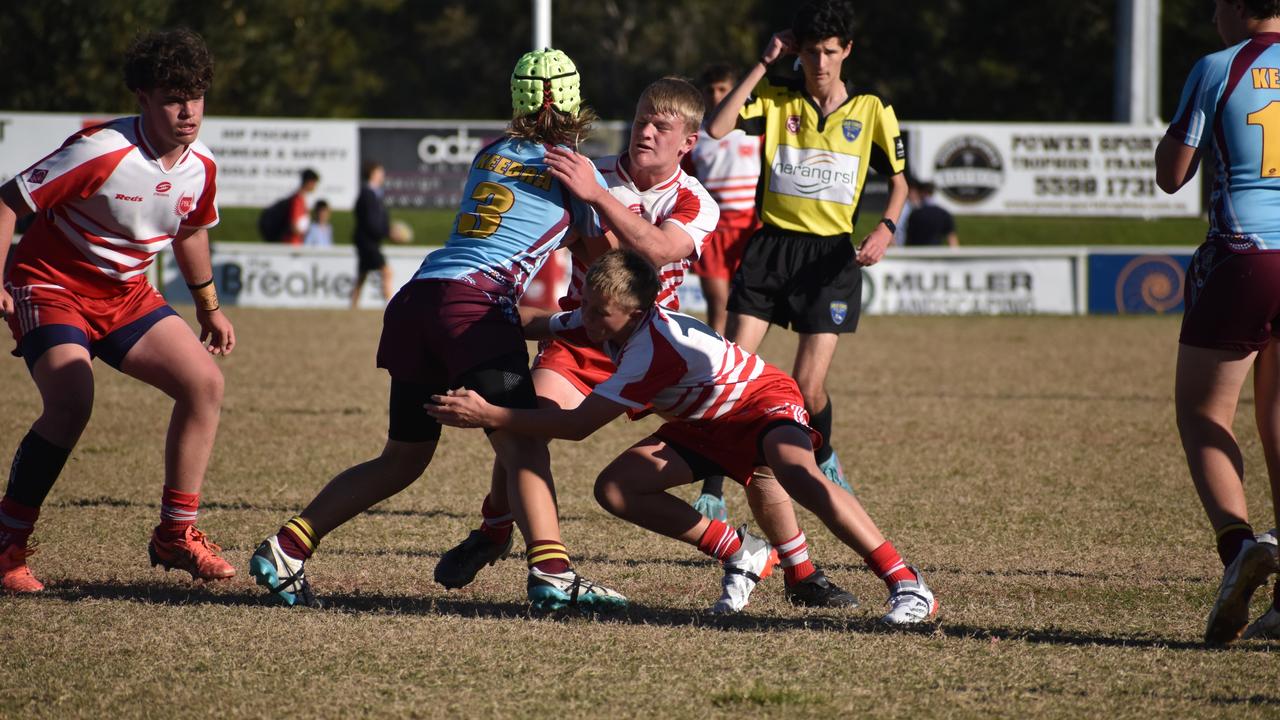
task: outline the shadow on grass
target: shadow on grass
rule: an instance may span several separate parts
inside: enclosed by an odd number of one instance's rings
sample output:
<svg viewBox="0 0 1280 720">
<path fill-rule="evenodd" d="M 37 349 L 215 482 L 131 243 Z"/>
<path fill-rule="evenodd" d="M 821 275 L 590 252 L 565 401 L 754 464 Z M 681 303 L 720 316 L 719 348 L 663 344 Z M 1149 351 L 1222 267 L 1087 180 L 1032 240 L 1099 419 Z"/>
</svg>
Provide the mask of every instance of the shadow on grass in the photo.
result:
<svg viewBox="0 0 1280 720">
<path fill-rule="evenodd" d="M 160 502 L 142 501 L 106 496 L 100 496 L 89 498 L 76 498 L 47 503 L 47 506 L 63 508 L 145 508 L 158 510 Z M 436 509 L 429 510 L 391 509 L 375 507 L 365 511 L 361 515 L 381 517 L 444 518 L 459 520 L 479 519 L 478 512 L 459 512 Z M 286 516 L 291 516 L 299 511 L 301 506 L 254 503 L 239 501 L 226 502 L 212 501 L 201 501 L 201 511 L 260 511 L 276 513 Z M 586 516 L 568 515 L 561 514 L 561 522 L 586 520 Z"/>
<path fill-rule="evenodd" d="M 891 628 L 881 625 L 874 616 L 860 615 L 856 617 L 813 613 L 802 616 L 778 617 L 745 613 L 721 618 L 693 610 L 655 607 L 634 603 L 622 611 L 596 612 L 572 609 L 540 613 L 524 602 L 500 602 L 472 599 L 462 595 L 409 596 L 362 592 L 337 592 L 321 594 L 325 609 L 285 608 L 255 589 L 236 587 L 181 586 L 130 582 L 71 581 L 49 588 L 42 596 L 73 602 L 88 600 L 111 600 L 159 605 L 196 606 L 258 607 L 286 612 L 317 612 L 389 615 L 450 616 L 477 619 L 537 619 L 556 622 L 592 622 L 733 632 L 763 632 L 814 631 L 959 639 L 991 643 L 1016 642 L 1055 646 L 1151 649 L 1209 652 L 1275 652 L 1276 643 L 1238 643 L 1226 649 L 1206 647 L 1203 643 L 1148 635 L 1101 634 L 1056 628 L 1030 629 L 974 626 L 943 621 L 905 628 Z M 1256 695 L 1247 697 L 1215 697 L 1214 703 L 1280 705 L 1280 698 Z"/>
</svg>

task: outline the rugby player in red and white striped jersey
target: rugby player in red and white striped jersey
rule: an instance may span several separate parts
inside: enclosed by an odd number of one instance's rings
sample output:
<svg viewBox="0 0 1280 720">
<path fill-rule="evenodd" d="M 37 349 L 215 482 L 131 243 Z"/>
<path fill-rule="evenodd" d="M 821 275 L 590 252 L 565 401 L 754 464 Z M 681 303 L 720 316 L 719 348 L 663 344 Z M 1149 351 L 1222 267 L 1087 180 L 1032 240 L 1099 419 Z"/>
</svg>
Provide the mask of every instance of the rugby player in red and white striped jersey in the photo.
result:
<svg viewBox="0 0 1280 720">
<path fill-rule="evenodd" d="M 232 577 L 236 571 L 218 555 L 220 549 L 195 528 L 199 495 L 219 420 L 224 379 L 210 355 L 230 353 L 235 343 L 233 324 L 218 310 L 206 230 L 216 224 L 216 165 L 208 148 L 198 141 L 206 92 L 212 81 L 212 58 L 202 39 L 187 30 L 149 32 L 135 40 L 125 59 L 125 81 L 139 103 L 141 115 L 117 120 L 73 134 L 63 145 L 0 188 L 0 262 L 10 248 L 17 218 L 35 212 L 36 220 L 5 263 L 0 306 L 17 344 L 14 354 L 23 357 L 42 398 L 44 409 L 18 447 L 0 510 L 0 581 L 8 592 L 36 592 L 44 588 L 25 563 L 34 546 L 29 541 L 40 507 L 89 420 L 94 388 L 92 360 L 95 356 L 124 373 L 160 389 L 176 400 L 167 438 L 160 520 L 148 545 L 152 564 L 189 571 L 195 579 L 218 579 Z M 171 245 L 196 300 L 199 340 L 144 276 L 158 252 Z"/>
<path fill-rule="evenodd" d="M 646 260 L 628 249 L 606 252 L 587 272 L 581 308 L 549 316 L 523 310 L 526 337 L 555 336 L 572 343 L 602 346 L 617 367 L 616 372 L 575 408 L 512 409 L 494 406 L 466 388 L 435 396 L 428 412 L 445 424 L 515 431 L 523 434 L 581 440 L 625 412 L 633 415 L 651 410 L 667 421 L 657 432 L 632 446 L 600 473 L 595 486 L 596 499 L 611 513 L 650 530 L 693 545 L 726 564 L 725 594 L 712 610 L 731 613 L 744 608 L 751 590 L 767 568 L 768 545 L 718 520 L 707 518 L 666 490 L 693 482 L 705 470 L 714 470 L 745 484 L 775 482 L 820 519 L 840 540 L 857 552 L 888 587 L 890 609 L 881 621 L 896 625 L 920 623 L 934 616 L 939 605 L 918 571 L 908 567 L 891 543 L 887 542 L 855 497 L 826 480 L 812 453 L 821 436 L 810 427 L 800 392 L 793 379 L 755 355 L 722 338 L 698 319 L 662 308 L 654 303 L 659 287 L 656 271 Z M 781 552 L 792 556 L 801 543 L 779 543 Z M 753 474 L 758 465 L 773 468 L 776 478 Z M 736 577 L 747 576 L 752 582 L 735 584 Z"/>
</svg>

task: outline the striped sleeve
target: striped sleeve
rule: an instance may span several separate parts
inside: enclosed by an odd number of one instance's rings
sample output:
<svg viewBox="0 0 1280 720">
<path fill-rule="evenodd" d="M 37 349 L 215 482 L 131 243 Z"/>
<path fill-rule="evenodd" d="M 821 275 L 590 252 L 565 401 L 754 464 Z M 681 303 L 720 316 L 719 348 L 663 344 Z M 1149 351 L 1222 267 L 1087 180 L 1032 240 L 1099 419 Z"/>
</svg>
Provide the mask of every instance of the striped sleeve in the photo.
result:
<svg viewBox="0 0 1280 720">
<path fill-rule="evenodd" d="M 695 260 L 701 256 L 703 243 L 707 235 L 714 231 L 719 221 L 720 213 L 718 206 L 703 186 L 693 176 L 686 176 L 686 180 L 678 190 L 676 199 L 670 214 L 663 223 L 674 223 L 685 231 L 693 241 L 693 250 L 688 259 Z"/>
<path fill-rule="evenodd" d="M 92 128 L 72 136 L 58 150 L 36 162 L 17 176 L 17 185 L 26 203 L 34 210 L 48 210 L 69 201 L 87 199 L 104 183 L 127 154 L 135 148 L 132 144 L 103 142 L 102 138 L 120 138 L 117 132 L 98 134 L 99 128 Z"/>
<path fill-rule="evenodd" d="M 1224 68 L 1216 67 L 1222 63 L 1216 61 L 1220 53 L 1202 58 L 1193 68 L 1185 83 L 1177 109 L 1167 132 L 1185 145 L 1199 148 L 1204 141 L 1205 129 L 1211 127 L 1217 101 L 1222 92 L 1225 75 Z"/>
</svg>

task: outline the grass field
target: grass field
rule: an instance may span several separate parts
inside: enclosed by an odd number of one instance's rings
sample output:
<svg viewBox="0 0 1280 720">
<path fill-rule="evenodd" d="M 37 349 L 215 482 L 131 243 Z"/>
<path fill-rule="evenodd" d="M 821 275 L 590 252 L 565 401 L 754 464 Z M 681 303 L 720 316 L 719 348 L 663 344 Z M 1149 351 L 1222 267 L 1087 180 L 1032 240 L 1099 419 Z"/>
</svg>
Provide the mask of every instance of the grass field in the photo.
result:
<svg viewBox="0 0 1280 720">
<path fill-rule="evenodd" d="M 158 513 L 162 446 L 169 405 L 162 396 L 99 365 L 95 416 L 44 508 L 33 567 L 49 588 L 42 596 L 0 599 L 0 717 L 450 717 L 1142 717 L 1275 718 L 1280 712 L 1276 642 L 1244 642 L 1224 651 L 1204 649 L 1199 640 L 1221 569 L 1176 443 L 1171 400 L 1176 318 L 866 318 L 857 337 L 842 343 L 832 373 L 836 445 L 867 509 L 904 554 L 924 571 L 943 603 L 939 622 L 913 633 L 877 629 L 885 589 L 810 514 L 800 513 L 818 563 L 863 600 L 863 608 L 842 612 L 793 609 L 783 601 L 780 577 L 765 580 L 742 616 L 717 621 L 700 614 L 717 596 L 719 571 L 690 548 L 611 519 L 591 499 L 593 477 L 607 459 L 657 425 L 616 423 L 584 442 L 552 446 L 565 538 L 580 570 L 628 594 L 634 604 L 620 615 L 531 617 L 524 602 L 524 563 L 513 556 L 484 571 L 470 588 L 447 593 L 430 580 L 434 564 L 475 522 L 491 456 L 480 432 L 447 430 L 434 464 L 417 484 L 327 537 L 307 570 L 330 610 L 295 610 L 269 605 L 245 574 L 252 547 L 305 504 L 332 474 L 378 450 L 384 437 L 387 379 L 371 365 L 381 319 L 373 312 L 232 310 L 241 346 L 221 364 L 228 381 L 223 423 L 205 492 L 201 522 L 243 576 L 203 587 L 147 566 L 145 542 Z M 20 360 L 0 364 L 5 411 L 0 417 L 0 457 L 9 458 L 39 406 Z M 1259 529 L 1272 526 L 1250 396 L 1241 405 L 1239 428 L 1251 474 L 1250 500 Z M 789 369 L 795 336 L 776 331 L 762 350 Z M 746 503 L 737 487 L 730 489 L 731 512 L 741 520 Z"/>
<path fill-rule="evenodd" d="M 1109 218 L 1031 217 L 999 217 L 965 216 L 956 219 L 962 245 L 1185 245 L 1193 247 L 1203 240 L 1207 221 L 1197 218 L 1172 218 L 1149 220 Z M 453 210 L 418 210 L 392 209 L 391 215 L 408 223 L 414 230 L 415 243 L 421 245 L 440 245 L 449 234 L 455 215 Z M 250 208 L 223 208 L 221 225 L 211 233 L 212 239 L 220 241 L 258 241 L 256 222 L 259 210 Z M 350 244 L 354 217 L 349 212 L 333 212 L 334 242 Z M 863 212 L 854 235 L 861 237 L 870 232 L 880 218 L 876 212 Z"/>
</svg>

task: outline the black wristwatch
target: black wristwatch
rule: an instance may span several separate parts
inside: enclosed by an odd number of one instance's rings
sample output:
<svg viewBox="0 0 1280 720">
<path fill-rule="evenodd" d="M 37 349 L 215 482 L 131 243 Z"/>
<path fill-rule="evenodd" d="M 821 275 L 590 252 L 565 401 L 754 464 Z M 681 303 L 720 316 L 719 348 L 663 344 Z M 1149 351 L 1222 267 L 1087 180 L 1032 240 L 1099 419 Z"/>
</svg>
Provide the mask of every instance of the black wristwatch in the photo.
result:
<svg viewBox="0 0 1280 720">
<path fill-rule="evenodd" d="M 897 229 L 896 223 L 888 218 L 884 217 L 880 219 L 880 223 L 885 225 L 889 229 L 891 233 L 896 233 Z"/>
</svg>

